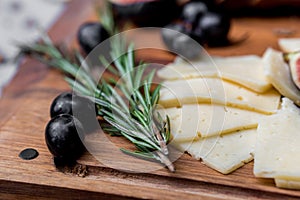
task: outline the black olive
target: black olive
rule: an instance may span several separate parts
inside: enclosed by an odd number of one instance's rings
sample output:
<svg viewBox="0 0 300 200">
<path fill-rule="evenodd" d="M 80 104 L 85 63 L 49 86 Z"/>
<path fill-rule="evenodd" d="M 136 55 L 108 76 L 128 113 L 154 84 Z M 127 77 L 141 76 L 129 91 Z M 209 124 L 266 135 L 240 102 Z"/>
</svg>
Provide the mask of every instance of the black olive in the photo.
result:
<svg viewBox="0 0 300 200">
<path fill-rule="evenodd" d="M 131 3 L 121 3 L 111 2 L 112 8 L 115 14 L 116 18 L 121 18 L 125 19 L 130 20 L 136 25 L 140 27 L 151 27 L 149 26 L 157 27 L 161 27 L 169 23 L 174 19 L 179 16 L 180 12 L 180 8 L 176 0 L 159 0 L 145 1 L 142 0 L 137 2 Z"/>
<path fill-rule="evenodd" d="M 169 50 L 174 51 L 173 45 L 174 39 L 175 38 L 180 34 L 178 33 L 183 33 L 187 34 L 187 30 L 184 24 L 178 23 L 173 23 L 166 26 L 161 29 L 161 35 L 163 40 L 165 44 L 168 48 Z"/>
<path fill-rule="evenodd" d="M 47 146 L 49 150 L 53 156 L 60 159 L 71 160 L 75 160 L 84 152 L 85 148 L 81 140 L 84 138 L 84 130 L 82 125 L 79 120 L 72 116 L 67 114 L 63 114 L 55 117 L 50 120 L 47 125 L 45 131 L 45 139 Z"/>
<path fill-rule="evenodd" d="M 206 41 L 203 30 L 201 29 L 196 29 L 192 30 L 190 34 L 191 38 L 192 38 L 196 41 L 201 45 L 203 45 L 207 42 Z"/>
<path fill-rule="evenodd" d="M 78 31 L 77 32 L 77 39 L 80 45 L 80 46 L 85 53 L 88 54 L 99 44 L 105 40 L 109 38 L 110 35 L 109 34 L 102 24 L 98 22 L 85 22 L 80 26 Z"/>
<path fill-rule="evenodd" d="M 90 100 L 82 96 L 77 95 L 70 92 L 63 92 L 54 99 L 50 107 L 50 114 L 51 118 L 61 114 L 66 114 L 73 115 L 80 121 L 84 128 L 87 133 L 94 131 L 98 126 L 98 124 L 96 118 L 95 104 Z"/>
<path fill-rule="evenodd" d="M 195 33 L 201 33 L 202 36 L 207 43 L 207 44 L 211 46 L 215 46 L 224 45 L 228 43 L 228 36 L 227 38 L 230 28 L 230 18 L 225 14 L 217 12 L 207 12 L 200 18 L 196 26 L 193 31 Z"/>
<path fill-rule="evenodd" d="M 191 34 L 190 29 L 185 26 L 184 24 L 180 23 L 173 23 L 164 27 L 161 31 L 161 35 L 163 40 L 165 44 L 169 50 L 176 54 L 184 57 L 188 59 L 191 59 L 196 57 L 199 56 L 202 48 L 201 45 L 191 38 Z"/>
<path fill-rule="evenodd" d="M 50 114 L 51 118 L 52 118 L 60 114 L 68 114 L 72 115 L 72 95 L 74 95 L 70 92 L 64 92 L 57 96 L 53 101 L 50 107 Z"/>
<path fill-rule="evenodd" d="M 182 20 L 183 20 L 188 23 L 192 25 L 193 26 L 197 23 L 198 19 L 202 16 L 208 11 L 208 8 L 206 4 L 200 1 L 196 1 L 198 2 L 191 2 L 187 3 L 183 6 L 182 13 Z"/>
</svg>

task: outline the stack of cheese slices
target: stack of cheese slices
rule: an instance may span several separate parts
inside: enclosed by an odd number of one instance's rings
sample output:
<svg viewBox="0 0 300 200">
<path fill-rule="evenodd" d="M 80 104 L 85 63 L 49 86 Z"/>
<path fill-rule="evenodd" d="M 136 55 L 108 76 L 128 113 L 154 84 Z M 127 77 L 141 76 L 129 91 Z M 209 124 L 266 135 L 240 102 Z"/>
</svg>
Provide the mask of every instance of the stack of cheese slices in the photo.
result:
<svg viewBox="0 0 300 200">
<path fill-rule="evenodd" d="M 168 115 L 171 122 L 172 144 L 183 152 L 189 153 L 193 158 L 200 160 L 208 166 L 224 174 L 230 173 L 254 159 L 254 175 L 259 177 L 274 178 L 277 186 L 289 188 L 300 188 L 300 173 L 296 170 L 300 163 L 300 148 L 297 144 L 300 140 L 300 135 L 297 131 L 297 125 L 300 129 L 300 110 L 293 104 L 298 98 L 300 92 L 290 85 L 290 77 L 287 64 L 283 60 L 282 52 L 269 48 L 262 57 L 251 55 L 224 57 L 204 56 L 196 60 L 188 61 L 179 58 L 158 71 L 158 76 L 163 79 L 158 111 L 162 116 Z M 280 67 L 284 70 L 277 71 Z"/>
</svg>

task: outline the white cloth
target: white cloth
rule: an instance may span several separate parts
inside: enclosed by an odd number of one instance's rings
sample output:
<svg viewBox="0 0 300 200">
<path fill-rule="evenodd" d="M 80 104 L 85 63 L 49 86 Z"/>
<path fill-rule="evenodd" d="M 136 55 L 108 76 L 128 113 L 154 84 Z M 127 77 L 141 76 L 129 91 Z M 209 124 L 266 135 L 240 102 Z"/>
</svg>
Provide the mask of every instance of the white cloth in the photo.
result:
<svg viewBox="0 0 300 200">
<path fill-rule="evenodd" d="M 6 62 L 4 63 L 0 63 L 0 96 L 3 87 L 10 81 L 17 71 L 18 65 L 11 61 L 18 54 L 19 50 L 16 46 L 16 44 L 21 43 L 29 43 L 34 41 L 39 38 L 39 27 L 47 31 L 51 26 L 61 14 L 65 7 L 64 1 L 52 0 L 0 0 L 0 56 L 5 58 Z"/>
</svg>

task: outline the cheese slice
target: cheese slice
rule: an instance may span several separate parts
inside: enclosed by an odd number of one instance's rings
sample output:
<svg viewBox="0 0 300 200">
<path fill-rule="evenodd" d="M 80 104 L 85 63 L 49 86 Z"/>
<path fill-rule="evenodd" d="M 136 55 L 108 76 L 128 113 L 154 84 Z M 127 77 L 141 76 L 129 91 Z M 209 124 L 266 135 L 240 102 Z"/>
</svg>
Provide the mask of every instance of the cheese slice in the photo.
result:
<svg viewBox="0 0 300 200">
<path fill-rule="evenodd" d="M 186 142 L 196 140 L 200 139 L 199 138 L 198 130 L 199 118 L 199 112 L 200 111 L 196 110 L 193 112 L 189 112 L 189 110 L 185 109 L 184 110 L 176 108 L 170 108 L 166 109 L 162 109 L 156 110 L 161 114 L 159 115 L 164 116 L 168 115 L 170 119 L 170 123 L 172 139 L 178 141 L 182 142 Z"/>
<path fill-rule="evenodd" d="M 162 109 L 158 111 L 163 116 L 168 115 L 170 119 L 171 129 L 171 133 L 175 141 L 188 141 L 197 140 L 201 137 L 209 137 L 234 132 L 239 130 L 243 130 L 247 129 L 256 128 L 261 117 L 267 116 L 259 113 L 221 105 L 203 104 L 192 104 L 188 105 L 183 105 L 182 108 L 172 108 Z"/>
<path fill-rule="evenodd" d="M 263 60 L 265 64 L 265 74 L 266 76 L 275 88 L 284 96 L 289 98 L 295 102 L 296 104 L 300 105 L 300 92 L 293 82 L 290 73 L 289 66 L 284 62 L 283 58 L 282 53 L 271 48 L 268 48 L 264 54 L 263 56 Z"/>
<path fill-rule="evenodd" d="M 290 52 L 299 51 L 300 49 L 300 38 L 281 38 L 278 40 L 278 44 L 281 50 L 285 52 Z"/>
<path fill-rule="evenodd" d="M 162 83 L 162 88 L 160 91 L 160 95 L 159 104 L 164 107 L 176 107 L 181 106 L 185 104 L 206 103 L 213 103 L 235 107 L 243 109 L 246 109 L 263 113 L 270 114 L 274 113 L 278 108 L 280 100 L 280 96 L 278 92 L 272 89 L 267 92 L 263 94 L 259 94 L 255 92 L 249 90 L 238 85 L 216 78 L 198 78 L 196 79 L 181 80 L 171 81 L 166 81 Z"/>
<path fill-rule="evenodd" d="M 288 179 L 290 178 L 275 178 L 275 182 L 276 186 L 280 188 L 295 189 L 300 189 L 300 179 L 296 180 L 292 178 Z"/>
<path fill-rule="evenodd" d="M 198 60 L 187 62 L 181 59 L 176 59 L 176 61 L 169 64 L 157 72 L 158 76 L 163 79 L 171 80 L 180 79 L 186 79 L 204 77 L 213 77 L 211 78 L 221 77 L 222 79 L 231 81 L 239 84 L 245 87 L 260 93 L 267 92 L 272 86 L 265 76 L 264 73 L 264 69 L 262 60 L 259 56 L 251 55 L 247 55 L 245 56 L 219 57 L 212 57 L 212 59 L 204 58 L 203 57 Z"/>
<path fill-rule="evenodd" d="M 300 139 L 300 109 L 294 105 L 292 101 L 287 98 L 283 98 L 282 107 L 276 114 L 266 117 L 259 123 L 258 130 L 258 136 L 255 151 L 254 173 L 256 177 L 276 178 L 276 177 L 287 180 L 292 179 L 290 180 L 296 179 L 300 180 L 300 172 L 299 168 L 300 164 L 300 147 L 299 143 Z"/>
<path fill-rule="evenodd" d="M 198 160 L 202 160 L 206 165 L 216 170 L 221 173 L 226 174 L 230 173 L 242 166 L 246 163 L 253 160 L 253 154 L 256 138 L 257 129 L 248 129 L 221 136 L 218 136 L 200 139 L 191 143 L 187 142 L 185 143 L 175 142 L 171 142 L 175 147 L 184 152 L 185 151 L 189 153 L 192 157 Z"/>
</svg>

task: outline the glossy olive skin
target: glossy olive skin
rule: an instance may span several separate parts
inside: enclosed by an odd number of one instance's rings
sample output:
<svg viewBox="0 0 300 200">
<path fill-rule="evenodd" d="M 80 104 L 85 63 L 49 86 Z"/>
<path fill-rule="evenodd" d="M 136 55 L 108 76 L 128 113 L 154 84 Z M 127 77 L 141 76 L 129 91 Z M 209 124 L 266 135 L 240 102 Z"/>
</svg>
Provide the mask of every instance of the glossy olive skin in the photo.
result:
<svg viewBox="0 0 300 200">
<path fill-rule="evenodd" d="M 99 44 L 105 40 L 109 38 L 110 35 L 102 25 L 101 23 L 97 22 L 86 22 L 82 24 L 81 25 L 77 32 L 77 39 L 79 43 L 82 50 L 87 54 L 88 54 Z"/>
<path fill-rule="evenodd" d="M 185 4 L 183 7 L 181 16 L 182 20 L 189 24 L 190 24 L 193 26 L 197 23 L 198 19 L 204 15 L 208 10 L 208 6 L 203 2 L 199 1 L 194 1 L 196 2 L 190 2 Z"/>
<path fill-rule="evenodd" d="M 182 36 L 180 38 L 178 34 L 173 32 L 162 30 L 161 33 L 163 41 L 168 48 L 170 50 L 180 54 L 189 59 L 191 59 L 198 56 L 199 50 L 201 52 L 202 46 L 209 47 L 225 46 L 230 44 L 228 37 L 229 32 L 231 23 L 230 16 L 224 13 L 224 9 L 222 9 L 222 6 L 218 4 L 214 1 L 208 0 L 191 0 L 183 5 L 181 15 L 179 19 L 175 22 L 168 24 L 165 28 L 178 31 L 192 38 L 192 40 Z M 198 46 L 194 45 L 194 41 L 198 42 Z M 193 53 L 193 49 L 195 50 Z"/>
<path fill-rule="evenodd" d="M 161 31 L 162 41 L 163 39 L 164 43 L 171 52 L 184 57 L 188 59 L 192 59 L 198 56 L 202 50 L 200 45 L 191 37 L 191 33 L 189 28 L 185 27 L 184 24 L 178 23 L 173 23 L 164 27 Z"/>
<path fill-rule="evenodd" d="M 175 39 L 179 34 L 178 32 L 183 33 L 188 35 L 189 33 L 184 24 L 178 23 L 171 23 L 161 29 L 161 35 L 164 42 L 169 49 L 169 50 L 174 51 L 173 43 Z"/>
<path fill-rule="evenodd" d="M 194 32 L 201 32 L 206 43 L 210 46 L 219 46 L 226 45 L 228 42 L 228 35 L 230 28 L 230 19 L 226 14 L 219 12 L 207 12 L 200 18 L 198 22 L 193 31 Z"/>
<path fill-rule="evenodd" d="M 54 117 L 48 123 L 45 130 L 45 140 L 48 148 L 51 153 L 55 158 L 62 159 L 68 161 L 75 160 L 84 152 L 85 148 L 81 140 L 84 136 L 84 130 L 82 124 L 74 117 L 70 115 L 66 114 L 62 114 Z"/>
<path fill-rule="evenodd" d="M 121 19 L 131 20 L 133 23 L 139 27 L 161 27 L 169 23 L 174 19 L 179 16 L 180 12 L 180 7 L 175 0 L 163 0 L 145 1 L 141 0 L 141 1 L 133 3 L 124 4 L 116 3 L 111 2 L 112 8 L 116 18 Z"/>
<path fill-rule="evenodd" d="M 98 126 L 98 124 L 95 118 L 96 118 L 95 104 L 90 100 L 82 96 L 77 95 L 70 92 L 64 92 L 60 94 L 53 100 L 53 101 L 50 107 L 50 114 L 51 118 L 61 114 L 66 114 L 73 115 L 80 121 L 84 128 L 87 133 L 89 133 L 95 130 Z"/>
</svg>

